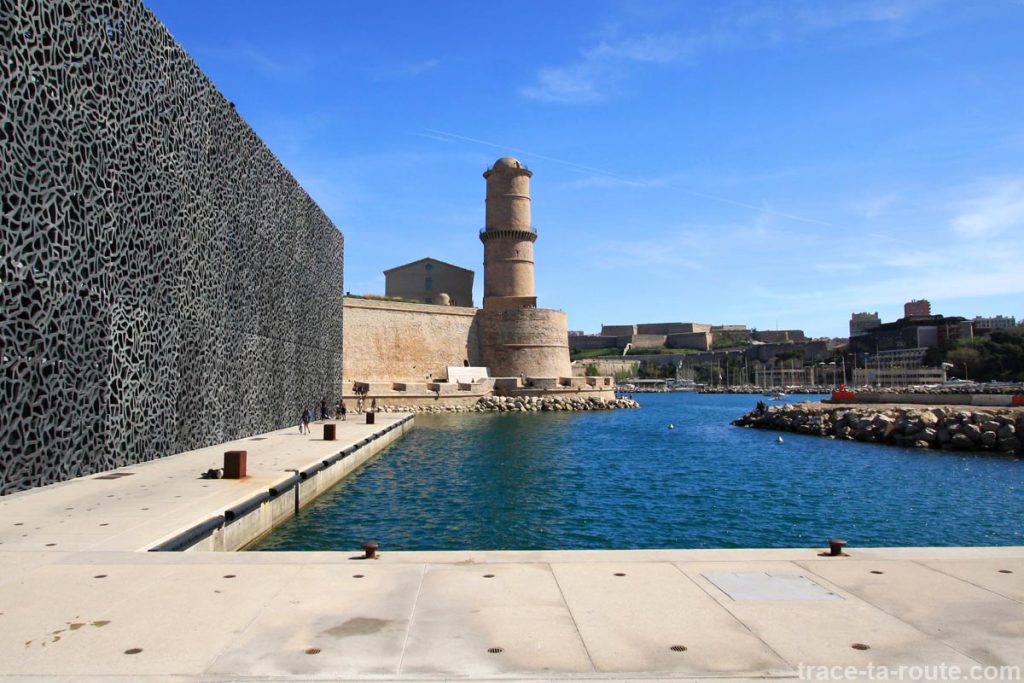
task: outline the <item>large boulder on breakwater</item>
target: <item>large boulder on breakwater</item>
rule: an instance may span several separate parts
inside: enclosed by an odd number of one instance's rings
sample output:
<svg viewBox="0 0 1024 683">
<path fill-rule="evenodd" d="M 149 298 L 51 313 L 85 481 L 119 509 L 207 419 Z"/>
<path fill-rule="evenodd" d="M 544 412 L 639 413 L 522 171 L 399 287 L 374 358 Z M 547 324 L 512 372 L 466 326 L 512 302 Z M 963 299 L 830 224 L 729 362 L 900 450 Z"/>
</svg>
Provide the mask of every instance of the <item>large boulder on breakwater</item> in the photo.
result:
<svg viewBox="0 0 1024 683">
<path fill-rule="evenodd" d="M 1024 445 L 1019 437 L 1024 425 L 1024 411 L 1012 408 L 954 411 L 946 407 L 907 406 L 903 407 L 862 405 L 842 407 L 817 403 L 799 403 L 775 406 L 764 406 L 737 419 L 732 423 L 738 426 L 825 436 L 837 439 L 884 443 L 906 447 L 990 451 L 1004 453 L 1024 453 Z"/>
<path fill-rule="evenodd" d="M 474 412 L 520 412 L 579 411 L 639 408 L 640 404 L 635 400 L 627 398 L 619 398 L 609 399 L 598 397 L 568 396 L 540 397 L 536 396 L 490 396 L 481 398 L 473 405 L 438 402 L 426 404 L 416 404 L 387 406 L 380 408 L 381 412 L 453 413 Z"/>
</svg>

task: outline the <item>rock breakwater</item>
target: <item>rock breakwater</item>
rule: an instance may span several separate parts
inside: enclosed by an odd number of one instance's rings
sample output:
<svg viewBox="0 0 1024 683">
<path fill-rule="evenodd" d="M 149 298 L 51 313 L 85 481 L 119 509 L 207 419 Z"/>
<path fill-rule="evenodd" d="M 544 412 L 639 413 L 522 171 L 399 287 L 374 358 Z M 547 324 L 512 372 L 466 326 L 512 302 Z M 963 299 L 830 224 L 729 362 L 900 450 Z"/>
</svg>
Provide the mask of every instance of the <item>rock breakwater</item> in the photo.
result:
<svg viewBox="0 0 1024 683">
<path fill-rule="evenodd" d="M 793 432 L 839 439 L 881 443 L 905 447 L 992 451 L 1014 454 L 1023 454 L 1021 436 L 1024 432 L 1024 410 L 1008 408 L 974 409 L 966 410 L 953 407 L 935 407 L 884 405 L 842 406 L 811 403 L 797 403 L 777 406 L 769 406 L 748 413 L 733 422 L 735 426 Z"/>
<path fill-rule="evenodd" d="M 627 398 L 608 399 L 596 397 L 542 397 L 528 396 L 518 397 L 493 396 L 481 398 L 473 405 L 451 404 L 436 402 L 430 404 L 385 406 L 379 409 L 380 412 L 454 413 L 505 412 L 538 412 L 608 410 L 627 408 L 639 408 L 640 404 L 635 400 Z"/>
</svg>

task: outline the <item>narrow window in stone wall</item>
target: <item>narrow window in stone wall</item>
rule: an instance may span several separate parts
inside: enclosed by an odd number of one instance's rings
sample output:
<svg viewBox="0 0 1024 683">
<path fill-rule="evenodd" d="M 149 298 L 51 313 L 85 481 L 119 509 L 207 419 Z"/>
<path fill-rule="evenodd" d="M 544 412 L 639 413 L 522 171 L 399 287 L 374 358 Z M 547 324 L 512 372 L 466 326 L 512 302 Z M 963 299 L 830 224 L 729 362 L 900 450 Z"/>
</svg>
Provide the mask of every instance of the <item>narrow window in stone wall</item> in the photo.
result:
<svg viewBox="0 0 1024 683">
<path fill-rule="evenodd" d="M 427 291 L 431 291 L 432 289 L 432 277 L 426 277 L 425 280 L 425 290 Z"/>
</svg>

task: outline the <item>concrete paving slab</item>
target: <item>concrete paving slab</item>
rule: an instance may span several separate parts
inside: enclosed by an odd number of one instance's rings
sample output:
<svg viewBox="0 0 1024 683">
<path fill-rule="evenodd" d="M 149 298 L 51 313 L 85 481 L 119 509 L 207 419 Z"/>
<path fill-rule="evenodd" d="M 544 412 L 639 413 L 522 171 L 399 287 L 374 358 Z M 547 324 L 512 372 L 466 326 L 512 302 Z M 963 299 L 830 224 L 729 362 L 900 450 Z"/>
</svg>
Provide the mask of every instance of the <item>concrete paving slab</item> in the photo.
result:
<svg viewBox="0 0 1024 683">
<path fill-rule="evenodd" d="M 977 663 L 951 647 L 923 633 L 914 627 L 858 598 L 816 573 L 816 581 L 839 595 L 843 600 L 798 601 L 736 601 L 709 581 L 704 576 L 737 569 L 727 563 L 699 563 L 678 563 L 679 568 L 705 589 L 708 593 L 794 668 L 809 664 L 865 667 L 868 663 L 884 666 L 935 664 L 956 665 L 967 668 Z M 743 565 L 743 571 L 762 571 L 778 574 L 804 575 L 809 570 L 795 563 L 775 562 L 748 562 Z M 853 645 L 867 645 L 869 649 L 855 649 Z"/>
<path fill-rule="evenodd" d="M 211 565 L 185 565 L 176 567 L 162 567 L 155 571 L 140 566 L 132 567 L 119 581 L 115 574 L 94 584 L 112 587 L 103 592 L 109 599 L 134 575 L 147 576 L 146 588 L 118 596 L 96 613 L 82 612 L 78 619 L 83 625 L 57 643 L 36 650 L 23 664 L 21 671 L 63 675 L 112 673 L 133 675 L 166 674 L 198 675 L 204 672 L 224 649 L 266 606 L 266 600 L 277 594 L 300 569 L 296 566 L 265 566 L 240 568 Z M 124 569 L 110 569 L 112 574 L 125 573 Z M 256 595 L 263 597 L 259 601 L 250 598 Z"/>
<path fill-rule="evenodd" d="M 311 565 L 303 567 L 243 632 L 235 637 L 206 673 L 241 676 L 283 676 L 287 675 L 351 677 L 394 675 L 398 673 L 410 619 L 423 573 L 422 567 L 404 565 L 390 566 L 365 561 L 360 564 Z"/>
<path fill-rule="evenodd" d="M 1024 603 L 1024 559 L 976 559 L 961 561 L 948 561 L 920 560 L 919 563 L 929 568 L 957 578 L 1018 602 Z"/>
<path fill-rule="evenodd" d="M 39 567 L 31 573 L 5 584 L 0 589 L 0 621 L 0 657 L 4 672 L 26 673 L 39 671 L 41 665 L 46 673 L 57 673 L 49 668 L 49 663 L 62 661 L 72 641 L 82 638 L 91 630 L 104 630 L 111 621 L 113 611 L 123 602 L 141 600 L 158 591 L 161 582 L 172 571 L 168 568 L 157 568 L 147 571 L 118 572 L 101 567 L 52 566 Z"/>
<path fill-rule="evenodd" d="M 984 665 L 1024 665 L 1024 604 L 917 562 L 895 561 L 887 564 L 883 574 L 871 574 L 855 563 L 799 563 L 869 604 L 935 638 Z"/>
<path fill-rule="evenodd" d="M 830 591 L 806 576 L 785 573 L 777 574 L 766 572 L 739 571 L 735 572 L 708 573 L 703 576 L 733 600 L 742 601 L 836 600 L 842 598 L 835 593 Z"/>
<path fill-rule="evenodd" d="M 642 671 L 684 674 L 775 675 L 792 673 L 789 666 L 690 579 L 670 563 L 633 563 L 621 561 L 613 565 L 602 563 L 553 564 L 552 569 L 596 669 L 601 672 L 618 673 Z"/>
<path fill-rule="evenodd" d="M 414 613 L 400 673 L 439 676 L 549 676 L 561 674 L 594 672 L 594 668 L 550 568 L 544 564 L 512 564 L 495 567 L 445 564 L 427 566 Z"/>
</svg>

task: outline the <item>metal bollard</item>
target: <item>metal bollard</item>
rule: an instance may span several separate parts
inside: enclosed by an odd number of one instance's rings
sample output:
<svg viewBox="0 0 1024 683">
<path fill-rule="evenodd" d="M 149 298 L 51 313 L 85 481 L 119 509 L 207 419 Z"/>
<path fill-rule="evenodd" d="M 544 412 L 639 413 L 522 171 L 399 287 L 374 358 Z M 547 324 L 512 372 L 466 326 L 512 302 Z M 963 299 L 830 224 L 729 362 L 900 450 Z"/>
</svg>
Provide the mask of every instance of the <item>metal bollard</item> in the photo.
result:
<svg viewBox="0 0 1024 683">
<path fill-rule="evenodd" d="M 366 421 L 365 423 L 370 425 L 375 424 L 375 413 L 371 411 L 366 413 Z"/>
<path fill-rule="evenodd" d="M 224 458 L 223 477 L 226 479 L 244 479 L 247 475 L 247 451 L 242 450 L 224 452 Z"/>
<path fill-rule="evenodd" d="M 847 541 L 845 539 L 833 538 L 829 540 L 829 555 L 834 557 L 843 555 L 843 548 L 847 545 Z"/>
<path fill-rule="evenodd" d="M 375 541 L 369 541 L 362 544 L 362 548 L 364 552 L 364 559 L 378 559 L 376 554 L 379 547 L 379 543 Z"/>
</svg>

